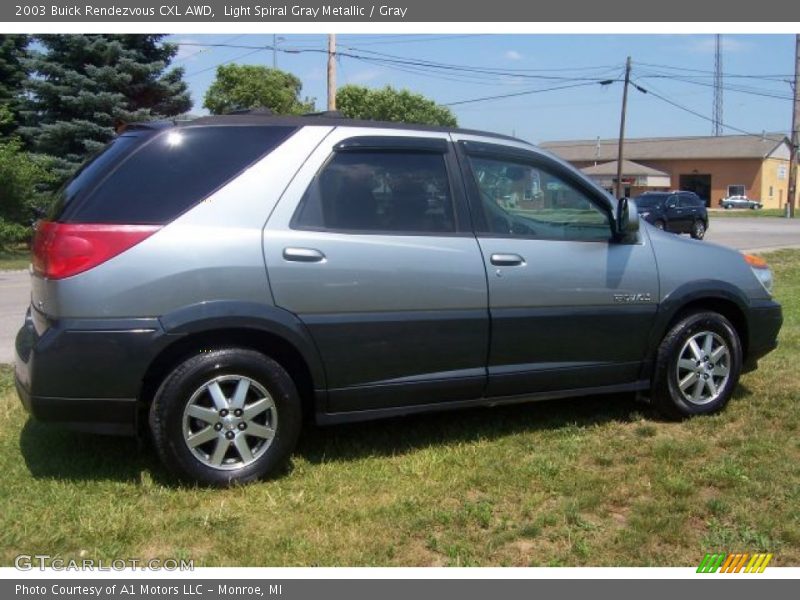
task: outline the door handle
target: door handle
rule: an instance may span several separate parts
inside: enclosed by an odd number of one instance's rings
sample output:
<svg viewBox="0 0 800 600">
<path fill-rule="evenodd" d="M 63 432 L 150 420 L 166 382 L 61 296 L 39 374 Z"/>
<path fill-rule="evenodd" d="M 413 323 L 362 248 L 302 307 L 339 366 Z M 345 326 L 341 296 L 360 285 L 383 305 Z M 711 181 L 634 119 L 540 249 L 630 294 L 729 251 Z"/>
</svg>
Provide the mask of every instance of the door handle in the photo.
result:
<svg viewBox="0 0 800 600">
<path fill-rule="evenodd" d="M 283 250 L 283 257 L 286 261 L 297 262 L 316 263 L 325 261 L 325 257 L 324 253 L 316 249 L 310 248 L 304 248 L 288 247 Z"/>
<path fill-rule="evenodd" d="M 517 254 L 511 254 L 495 253 L 497 254 L 492 254 L 490 260 L 493 265 L 498 266 L 521 266 L 525 264 L 525 261 L 523 257 Z"/>
</svg>

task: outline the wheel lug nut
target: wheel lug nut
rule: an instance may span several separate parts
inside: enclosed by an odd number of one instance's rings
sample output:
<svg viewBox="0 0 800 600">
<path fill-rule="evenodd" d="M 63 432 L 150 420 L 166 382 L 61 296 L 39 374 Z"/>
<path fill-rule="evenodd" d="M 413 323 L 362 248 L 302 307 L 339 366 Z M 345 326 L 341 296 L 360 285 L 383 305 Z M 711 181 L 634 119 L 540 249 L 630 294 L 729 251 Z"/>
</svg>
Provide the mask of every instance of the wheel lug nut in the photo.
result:
<svg viewBox="0 0 800 600">
<path fill-rule="evenodd" d="M 219 413 L 221 417 L 226 417 L 229 413 L 230 412 L 226 409 L 222 409 Z"/>
<path fill-rule="evenodd" d="M 243 410 L 241 409 L 235 409 L 234 412 L 234 416 L 239 417 L 241 417 L 243 414 Z"/>
<path fill-rule="evenodd" d="M 235 433 L 232 431 L 228 431 L 225 435 L 226 439 L 231 440 L 235 437 Z"/>
<path fill-rule="evenodd" d="M 244 430 L 247 428 L 247 424 L 243 422 L 239 423 L 238 427 L 240 430 Z"/>
<path fill-rule="evenodd" d="M 216 423 L 214 426 L 215 431 L 221 431 L 223 426 L 222 425 L 221 423 Z"/>
</svg>

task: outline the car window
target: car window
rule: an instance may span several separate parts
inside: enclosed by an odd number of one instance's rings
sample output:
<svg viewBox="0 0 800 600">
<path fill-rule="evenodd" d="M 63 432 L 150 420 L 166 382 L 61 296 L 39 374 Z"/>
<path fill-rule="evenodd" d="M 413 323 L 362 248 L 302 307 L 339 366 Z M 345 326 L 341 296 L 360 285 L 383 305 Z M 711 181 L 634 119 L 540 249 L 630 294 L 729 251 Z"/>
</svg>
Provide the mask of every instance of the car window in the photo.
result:
<svg viewBox="0 0 800 600">
<path fill-rule="evenodd" d="M 666 207 L 669 208 L 673 208 L 677 206 L 678 204 L 678 196 L 674 194 L 669 196 L 666 202 Z"/>
<path fill-rule="evenodd" d="M 280 126 L 260 127 L 216 127 L 175 127 L 153 134 L 124 134 L 111 143 L 96 159 L 81 170 L 74 179 L 65 186 L 52 217 L 64 222 L 146 224 L 162 224 L 170 221 L 207 197 L 259 159 L 274 150 L 294 132 L 296 128 Z"/>
<path fill-rule="evenodd" d="M 638 209 L 648 209 L 657 207 L 663 202 L 666 196 L 662 194 L 651 194 L 641 195 L 634 198 L 633 199 Z"/>
<path fill-rule="evenodd" d="M 688 194 L 680 194 L 678 206 L 681 207 L 695 207 L 699 204 L 695 201 L 694 197 Z"/>
<path fill-rule="evenodd" d="M 539 167 L 507 160 L 472 156 L 470 162 L 489 229 L 492 233 L 540 239 L 597 241 L 609 239 L 611 230 L 608 214 L 592 202 L 586 194 L 554 174 Z"/>
<path fill-rule="evenodd" d="M 336 153 L 320 171 L 304 195 L 292 222 L 293 228 L 308 229 L 408 233 L 455 232 L 453 204 L 444 156 L 439 153 L 408 151 L 365 150 Z"/>
</svg>

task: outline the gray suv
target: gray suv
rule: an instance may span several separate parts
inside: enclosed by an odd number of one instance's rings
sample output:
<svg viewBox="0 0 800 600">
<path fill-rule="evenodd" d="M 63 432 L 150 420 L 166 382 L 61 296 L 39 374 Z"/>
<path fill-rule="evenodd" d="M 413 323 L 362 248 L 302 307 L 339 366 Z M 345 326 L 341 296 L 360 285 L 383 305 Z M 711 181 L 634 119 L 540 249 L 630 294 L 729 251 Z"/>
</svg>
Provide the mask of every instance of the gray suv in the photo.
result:
<svg viewBox="0 0 800 600">
<path fill-rule="evenodd" d="M 438 410 L 605 393 L 642 392 L 664 416 L 679 418 L 719 411 L 727 403 L 740 375 L 776 346 L 782 311 L 771 295 L 772 274 L 761 259 L 718 246 L 677 237 L 640 224 L 634 204 L 615 200 L 566 163 L 522 141 L 489 133 L 315 117 L 278 117 L 246 114 L 130 126 L 66 185 L 48 219 L 39 224 L 34 245 L 31 306 L 16 341 L 16 384 L 22 403 L 36 418 L 94 432 L 134 435 L 150 431 L 163 462 L 181 478 L 218 486 L 272 475 L 291 457 L 304 417 L 332 424 Z"/>
</svg>

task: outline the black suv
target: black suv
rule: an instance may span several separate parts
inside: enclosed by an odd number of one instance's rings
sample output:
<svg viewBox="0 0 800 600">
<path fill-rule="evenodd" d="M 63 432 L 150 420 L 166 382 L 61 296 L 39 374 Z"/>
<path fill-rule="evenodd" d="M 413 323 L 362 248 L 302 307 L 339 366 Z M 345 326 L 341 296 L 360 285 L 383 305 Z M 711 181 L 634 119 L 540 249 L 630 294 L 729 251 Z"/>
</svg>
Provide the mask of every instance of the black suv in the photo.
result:
<svg viewBox="0 0 800 600">
<path fill-rule="evenodd" d="M 702 239 L 708 228 L 708 213 L 704 202 L 696 193 L 687 191 L 675 191 L 673 192 L 647 192 L 633 199 L 642 218 L 660 229 L 676 233 L 689 233 L 693 239 Z"/>
</svg>

